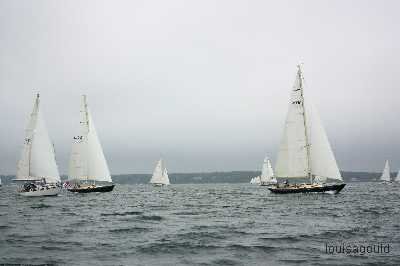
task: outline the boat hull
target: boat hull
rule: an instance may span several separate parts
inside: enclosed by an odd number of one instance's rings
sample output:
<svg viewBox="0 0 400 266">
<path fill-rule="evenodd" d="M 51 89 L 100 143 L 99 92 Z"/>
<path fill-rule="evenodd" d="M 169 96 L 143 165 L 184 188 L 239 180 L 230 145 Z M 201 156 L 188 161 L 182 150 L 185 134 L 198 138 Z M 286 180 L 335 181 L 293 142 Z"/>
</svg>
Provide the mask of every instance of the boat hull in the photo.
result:
<svg viewBox="0 0 400 266">
<path fill-rule="evenodd" d="M 290 186 L 278 187 L 280 186 L 271 186 L 267 188 L 273 193 L 280 194 L 302 193 L 331 193 L 336 194 L 340 192 L 345 186 L 347 184 L 333 184 L 331 185 L 309 186 L 299 186 L 297 187 L 292 185 Z"/>
<path fill-rule="evenodd" d="M 115 185 L 113 184 L 111 185 L 107 185 L 91 187 L 72 188 L 68 188 L 68 191 L 76 193 L 85 193 L 102 192 L 100 193 L 107 192 L 111 192 L 113 189 Z"/>
<path fill-rule="evenodd" d="M 258 185 L 263 186 L 276 186 L 277 184 L 277 182 L 262 182 Z"/>
<path fill-rule="evenodd" d="M 158 183 L 153 183 L 151 184 L 155 187 L 159 187 L 168 186 L 168 184 Z"/>
<path fill-rule="evenodd" d="M 34 191 L 19 191 L 18 194 L 26 197 L 39 197 L 52 196 L 56 196 L 60 193 L 61 189 L 60 187 L 53 187 L 55 188 L 50 188 L 41 190 L 41 189 Z"/>
</svg>

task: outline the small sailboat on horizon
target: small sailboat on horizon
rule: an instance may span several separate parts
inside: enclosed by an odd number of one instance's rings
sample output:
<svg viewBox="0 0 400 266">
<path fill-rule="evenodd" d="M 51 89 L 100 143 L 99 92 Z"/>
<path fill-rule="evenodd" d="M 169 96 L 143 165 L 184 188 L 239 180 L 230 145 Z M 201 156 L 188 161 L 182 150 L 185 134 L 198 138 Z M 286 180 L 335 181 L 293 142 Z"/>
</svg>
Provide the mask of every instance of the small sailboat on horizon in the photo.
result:
<svg viewBox="0 0 400 266">
<path fill-rule="evenodd" d="M 152 175 L 150 182 L 153 186 L 166 186 L 170 184 L 167 168 L 166 168 L 164 163 L 162 159 L 160 159 L 157 163 Z"/>
<path fill-rule="evenodd" d="M 308 193 L 317 192 L 338 193 L 345 187 L 345 183 L 326 184 L 327 179 L 343 181 L 328 139 L 321 122 L 315 109 L 309 101 L 305 101 L 304 92 L 304 81 L 302 71 L 299 64 L 295 82 L 292 91 L 282 139 L 279 148 L 275 170 L 275 177 L 286 179 L 285 183 L 267 187 L 271 192 L 283 194 L 290 193 Z M 293 184 L 289 184 L 288 179 L 308 179 L 310 183 Z"/>
<path fill-rule="evenodd" d="M 73 142 L 69 165 L 69 173 L 67 189 L 71 192 L 83 193 L 98 192 L 109 192 L 113 190 L 114 186 L 104 154 L 98 137 L 96 131 L 92 117 L 88 107 L 86 95 L 83 95 L 80 113 L 80 135 L 73 137 Z"/>
<path fill-rule="evenodd" d="M 250 184 L 256 185 L 260 185 L 261 181 L 260 176 L 257 176 L 252 178 L 251 177 Z"/>
<path fill-rule="evenodd" d="M 383 168 L 382 174 L 380 178 L 380 181 L 383 183 L 389 183 L 391 182 L 390 171 L 390 167 L 389 162 L 387 159 L 385 162 L 384 170 Z"/>
<path fill-rule="evenodd" d="M 265 157 L 264 161 L 263 162 L 261 173 L 261 175 L 254 177 L 251 179 L 250 184 L 254 184 L 263 186 L 267 186 L 275 184 L 277 184 L 277 181 L 275 177 L 274 176 L 273 170 L 271 164 L 271 163 L 268 157 Z"/>
<path fill-rule="evenodd" d="M 264 161 L 260 178 L 260 185 L 263 186 L 267 186 L 274 185 L 278 183 L 276 177 L 275 179 L 274 174 L 271 163 L 268 157 L 267 156 L 264 160 Z"/>
<path fill-rule="evenodd" d="M 43 118 L 41 113 L 40 102 L 40 95 L 37 93 L 32 112 L 25 133 L 25 138 L 20 160 L 18 161 L 17 170 L 15 181 L 20 184 L 17 191 L 20 195 L 33 197 L 42 196 L 56 196 L 61 190 L 61 182 L 58 168 L 56 163 L 54 147 L 51 141 Z"/>
</svg>

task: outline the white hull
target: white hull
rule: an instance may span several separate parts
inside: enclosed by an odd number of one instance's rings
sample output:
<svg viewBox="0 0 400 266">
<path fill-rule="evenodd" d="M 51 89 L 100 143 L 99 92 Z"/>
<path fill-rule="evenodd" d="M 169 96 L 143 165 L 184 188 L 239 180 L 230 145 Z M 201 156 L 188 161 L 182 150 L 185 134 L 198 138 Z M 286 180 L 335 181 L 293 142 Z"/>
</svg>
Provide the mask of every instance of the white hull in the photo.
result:
<svg viewBox="0 0 400 266">
<path fill-rule="evenodd" d="M 23 192 L 19 191 L 18 193 L 23 196 L 28 197 L 33 197 L 50 196 L 55 196 L 59 194 L 61 190 L 61 187 L 53 187 L 55 188 L 51 188 L 40 190 Z"/>
</svg>

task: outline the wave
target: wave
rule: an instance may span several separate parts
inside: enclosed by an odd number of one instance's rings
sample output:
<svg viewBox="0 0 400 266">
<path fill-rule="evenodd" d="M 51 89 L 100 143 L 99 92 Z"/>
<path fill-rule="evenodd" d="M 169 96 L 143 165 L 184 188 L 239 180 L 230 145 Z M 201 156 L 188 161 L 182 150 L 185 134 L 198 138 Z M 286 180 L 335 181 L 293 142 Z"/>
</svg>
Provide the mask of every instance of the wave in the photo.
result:
<svg viewBox="0 0 400 266">
<path fill-rule="evenodd" d="M 212 265 L 243 265 L 243 263 L 235 260 L 224 258 L 220 259 L 214 260 L 212 262 Z"/>
<path fill-rule="evenodd" d="M 119 216 L 136 215 L 140 215 L 144 212 L 138 211 L 129 211 L 127 212 L 122 212 L 106 213 L 102 213 L 99 215 L 104 216 Z"/>
<path fill-rule="evenodd" d="M 142 220 L 153 221 L 160 221 L 164 219 L 162 216 L 154 215 L 144 215 L 140 216 L 141 221 Z"/>
<path fill-rule="evenodd" d="M 49 205 L 48 205 L 41 203 L 41 204 L 30 206 L 30 208 L 35 209 L 46 208 L 50 208 L 53 206 Z"/>
<path fill-rule="evenodd" d="M 138 232 L 145 232 L 149 231 L 149 228 L 141 227 L 133 227 L 131 228 L 122 228 L 110 229 L 109 232 L 112 233 L 121 233 Z"/>
</svg>

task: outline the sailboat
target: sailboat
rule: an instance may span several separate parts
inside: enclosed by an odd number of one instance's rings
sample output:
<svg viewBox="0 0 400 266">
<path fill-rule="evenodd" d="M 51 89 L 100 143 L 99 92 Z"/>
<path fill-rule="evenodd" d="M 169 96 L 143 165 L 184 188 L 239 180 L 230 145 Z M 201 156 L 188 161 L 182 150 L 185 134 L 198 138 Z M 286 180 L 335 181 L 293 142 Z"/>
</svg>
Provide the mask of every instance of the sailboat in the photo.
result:
<svg viewBox="0 0 400 266">
<path fill-rule="evenodd" d="M 271 163 L 268 157 L 267 156 L 264 160 L 264 161 L 260 178 L 260 185 L 263 186 L 267 186 L 271 185 L 276 184 L 278 183 L 276 178 L 274 177 L 274 173 L 272 168 Z"/>
<path fill-rule="evenodd" d="M 2 181 L 0 177 L 0 187 L 2 187 Z"/>
<path fill-rule="evenodd" d="M 104 154 L 98 137 L 96 131 L 92 117 L 88 107 L 86 95 L 83 95 L 80 113 L 80 135 L 73 137 L 73 142 L 69 165 L 69 184 L 66 188 L 72 192 L 84 193 L 95 192 L 109 192 L 113 190 L 114 186 Z"/>
<path fill-rule="evenodd" d="M 250 183 L 251 184 L 255 184 L 259 185 L 261 183 L 260 176 L 255 177 L 251 178 Z"/>
<path fill-rule="evenodd" d="M 165 186 L 170 184 L 170 183 L 167 170 L 164 164 L 162 159 L 160 159 L 157 163 L 155 168 L 153 172 L 152 179 L 151 177 L 150 184 L 152 184 L 154 186 Z"/>
<path fill-rule="evenodd" d="M 55 196 L 61 191 L 60 177 L 55 157 L 54 147 L 49 137 L 45 123 L 40 110 L 40 95 L 37 94 L 32 112 L 26 129 L 25 136 L 24 145 L 22 150 L 21 157 L 18 163 L 16 177 L 14 180 L 20 184 L 17 191 L 20 195 L 27 196 Z"/>
<path fill-rule="evenodd" d="M 328 184 L 325 182 L 329 179 L 343 181 L 326 134 L 318 115 L 310 102 L 305 100 L 304 91 L 304 80 L 301 67 L 299 64 L 294 85 L 292 91 L 282 139 L 279 148 L 275 170 L 275 177 L 286 179 L 285 183 L 267 187 L 272 193 L 306 193 L 317 192 L 338 193 L 345 187 L 345 183 L 338 183 Z M 294 184 L 289 184 L 288 179 L 308 179 L 310 183 Z"/>
<path fill-rule="evenodd" d="M 381 176 L 380 179 L 383 183 L 391 182 L 390 173 L 390 167 L 389 162 L 390 161 L 386 160 L 384 168 Z"/>
</svg>

